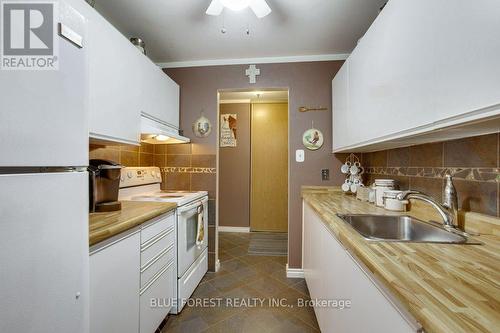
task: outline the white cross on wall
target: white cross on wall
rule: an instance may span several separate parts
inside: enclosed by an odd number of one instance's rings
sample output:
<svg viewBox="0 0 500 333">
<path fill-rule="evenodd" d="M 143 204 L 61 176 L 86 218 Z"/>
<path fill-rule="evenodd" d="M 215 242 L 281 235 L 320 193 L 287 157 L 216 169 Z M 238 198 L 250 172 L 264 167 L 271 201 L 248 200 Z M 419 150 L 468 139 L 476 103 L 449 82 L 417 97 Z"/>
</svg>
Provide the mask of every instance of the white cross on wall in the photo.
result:
<svg viewBox="0 0 500 333">
<path fill-rule="evenodd" d="M 251 84 L 255 84 L 256 82 L 256 76 L 260 75 L 260 69 L 256 68 L 256 65 L 250 65 L 248 69 L 246 69 L 245 74 L 245 75 L 249 77 L 249 83 Z"/>
</svg>

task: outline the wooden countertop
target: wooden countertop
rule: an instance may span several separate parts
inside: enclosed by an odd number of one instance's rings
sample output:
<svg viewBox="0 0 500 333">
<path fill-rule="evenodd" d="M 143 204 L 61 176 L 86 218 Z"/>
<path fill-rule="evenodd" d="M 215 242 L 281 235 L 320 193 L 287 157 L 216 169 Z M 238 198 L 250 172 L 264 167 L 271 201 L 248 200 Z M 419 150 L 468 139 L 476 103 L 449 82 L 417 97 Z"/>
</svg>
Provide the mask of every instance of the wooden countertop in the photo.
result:
<svg viewBox="0 0 500 333">
<path fill-rule="evenodd" d="M 359 201 L 352 196 L 343 194 L 340 189 L 332 187 L 302 187 L 302 198 L 315 210 L 332 233 L 365 264 L 368 268 L 399 300 L 423 327 L 426 332 L 500 332 L 500 237 L 497 230 L 488 234 L 482 234 L 474 238 L 481 241 L 484 245 L 465 245 L 381 242 L 369 242 L 364 239 L 353 229 L 334 214 L 341 213 L 364 214 L 405 214 L 426 220 L 418 210 L 402 213 L 392 213 L 368 203 Z"/>
<path fill-rule="evenodd" d="M 120 233 L 135 227 L 149 220 L 176 209 L 176 203 L 156 202 L 122 201 L 122 210 L 113 212 L 93 213 L 89 214 L 89 245 L 91 246 L 114 236 Z"/>
</svg>

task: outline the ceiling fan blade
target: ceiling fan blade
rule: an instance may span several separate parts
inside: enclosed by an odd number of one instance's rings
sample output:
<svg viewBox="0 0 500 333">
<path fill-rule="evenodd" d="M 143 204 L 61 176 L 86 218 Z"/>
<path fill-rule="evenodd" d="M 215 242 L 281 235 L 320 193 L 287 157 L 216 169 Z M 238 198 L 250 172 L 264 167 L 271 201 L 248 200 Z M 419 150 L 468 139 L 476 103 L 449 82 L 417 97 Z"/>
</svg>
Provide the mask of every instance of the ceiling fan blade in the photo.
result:
<svg viewBox="0 0 500 333">
<path fill-rule="evenodd" d="M 212 0 L 212 1 L 206 11 L 206 14 L 215 16 L 220 15 L 224 7 L 220 0 Z"/>
<path fill-rule="evenodd" d="M 271 9 L 265 0 L 251 0 L 249 5 L 250 7 L 258 18 L 261 18 L 267 16 L 272 11 Z"/>
</svg>

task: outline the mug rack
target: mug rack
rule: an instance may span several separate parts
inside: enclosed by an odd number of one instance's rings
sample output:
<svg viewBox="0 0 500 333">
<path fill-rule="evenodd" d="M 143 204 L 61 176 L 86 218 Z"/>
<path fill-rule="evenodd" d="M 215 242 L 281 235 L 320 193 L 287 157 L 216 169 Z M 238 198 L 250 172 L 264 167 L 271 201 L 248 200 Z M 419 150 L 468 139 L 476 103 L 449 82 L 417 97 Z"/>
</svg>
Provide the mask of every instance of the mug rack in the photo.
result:
<svg viewBox="0 0 500 333">
<path fill-rule="evenodd" d="M 342 186 L 342 190 L 346 193 L 356 193 L 358 188 L 364 186 L 362 180 L 362 174 L 364 173 L 364 169 L 361 165 L 360 160 L 356 155 L 351 153 L 346 159 L 344 164 L 341 167 L 341 173 L 346 174 L 346 178 Z"/>
</svg>

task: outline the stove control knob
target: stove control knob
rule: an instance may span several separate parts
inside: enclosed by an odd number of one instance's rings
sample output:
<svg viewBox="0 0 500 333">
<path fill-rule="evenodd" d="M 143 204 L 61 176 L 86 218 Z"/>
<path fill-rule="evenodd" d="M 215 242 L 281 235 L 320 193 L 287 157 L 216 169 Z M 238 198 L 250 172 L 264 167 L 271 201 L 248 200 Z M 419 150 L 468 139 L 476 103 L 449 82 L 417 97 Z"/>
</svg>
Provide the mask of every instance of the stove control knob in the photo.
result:
<svg viewBox="0 0 500 333">
<path fill-rule="evenodd" d="M 154 179 L 155 173 L 154 171 L 151 171 L 151 175 Z"/>
<path fill-rule="evenodd" d="M 156 172 L 156 178 L 160 179 L 161 177 L 161 176 L 160 172 Z"/>
<path fill-rule="evenodd" d="M 133 173 L 130 171 L 128 173 L 127 171 L 127 176 L 130 180 L 133 176 Z"/>
<path fill-rule="evenodd" d="M 125 180 L 125 179 L 124 175 L 121 175 L 120 180 L 122 182 L 126 181 Z"/>
</svg>

